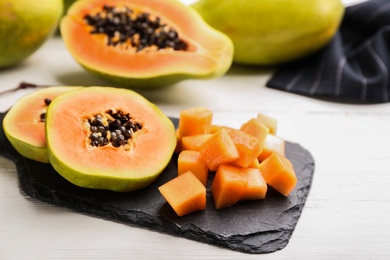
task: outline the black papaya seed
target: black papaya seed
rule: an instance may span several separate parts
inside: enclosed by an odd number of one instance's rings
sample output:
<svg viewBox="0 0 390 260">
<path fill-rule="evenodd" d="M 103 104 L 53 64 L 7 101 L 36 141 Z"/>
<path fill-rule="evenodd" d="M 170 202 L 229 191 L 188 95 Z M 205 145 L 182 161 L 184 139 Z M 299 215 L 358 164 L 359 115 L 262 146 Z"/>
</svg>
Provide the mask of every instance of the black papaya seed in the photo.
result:
<svg viewBox="0 0 390 260">
<path fill-rule="evenodd" d="M 130 47 L 134 47 L 137 51 L 141 51 L 146 48 L 153 46 L 157 47 L 157 50 L 161 49 L 170 48 L 179 51 L 186 51 L 188 48 L 188 44 L 178 36 L 177 31 L 165 24 L 161 23 L 161 19 L 158 17 L 152 17 L 148 12 L 140 12 L 135 16 L 133 16 L 134 11 L 127 7 L 118 8 L 114 6 L 104 5 L 101 10 L 95 14 L 88 14 L 83 17 L 86 24 L 92 27 L 90 31 L 91 34 L 104 34 L 107 38 L 107 46 L 116 46 L 119 44 L 131 45 Z"/>
</svg>

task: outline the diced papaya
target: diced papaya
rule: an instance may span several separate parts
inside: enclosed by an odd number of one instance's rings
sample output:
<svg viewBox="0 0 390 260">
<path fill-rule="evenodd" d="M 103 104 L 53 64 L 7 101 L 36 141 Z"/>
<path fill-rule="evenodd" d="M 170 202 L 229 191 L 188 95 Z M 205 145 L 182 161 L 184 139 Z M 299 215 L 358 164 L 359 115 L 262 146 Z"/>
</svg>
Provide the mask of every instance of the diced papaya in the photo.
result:
<svg viewBox="0 0 390 260">
<path fill-rule="evenodd" d="M 180 114 L 179 127 L 178 127 L 181 137 L 192 135 L 209 134 L 212 122 L 213 112 L 203 107 L 196 107 L 194 108 L 187 109 L 181 111 Z"/>
<path fill-rule="evenodd" d="M 223 129 L 218 132 L 214 134 L 201 146 L 199 150 L 201 154 L 203 159 L 210 170 L 214 171 L 217 170 L 218 166 L 222 164 L 227 164 L 232 162 L 238 159 L 240 155 L 234 143 L 229 135 L 225 129 Z"/>
<path fill-rule="evenodd" d="M 266 138 L 269 133 L 269 128 L 265 125 L 257 120 L 256 118 L 253 118 L 243 124 L 240 128 L 240 130 L 245 132 L 259 139 L 261 146 L 262 146 Z"/>
<path fill-rule="evenodd" d="M 247 185 L 247 179 L 244 173 L 240 171 L 240 167 L 228 165 L 220 165 L 214 177 L 211 187 L 211 191 L 214 203 L 216 209 L 220 209 L 232 206 L 236 204 L 241 198 L 244 193 L 245 193 Z"/>
<path fill-rule="evenodd" d="M 247 187 L 245 191 L 240 200 L 255 200 L 264 199 L 266 196 L 267 191 L 268 187 L 259 168 L 242 168 L 242 170 L 245 175 L 247 179 Z"/>
<path fill-rule="evenodd" d="M 234 128 L 227 126 L 217 125 L 213 124 L 211 125 L 210 134 L 213 134 L 221 130 L 222 128 L 228 130 L 228 131 L 232 129 L 234 129 Z"/>
<path fill-rule="evenodd" d="M 259 156 L 262 151 L 262 147 L 259 139 L 249 134 L 237 129 L 232 129 L 227 132 L 233 141 L 240 155 L 238 159 L 232 162 L 231 164 L 243 167 L 247 167 Z"/>
<path fill-rule="evenodd" d="M 260 113 L 258 113 L 256 119 L 263 124 L 269 128 L 269 132 L 272 134 L 276 134 L 277 132 L 277 119 L 267 115 Z"/>
<path fill-rule="evenodd" d="M 181 141 L 182 149 L 183 150 L 190 150 L 199 151 L 200 147 L 213 135 L 209 134 L 201 134 L 203 135 L 198 135 L 184 136 Z"/>
<path fill-rule="evenodd" d="M 273 153 L 276 153 L 284 156 L 285 154 L 285 140 L 282 138 L 273 134 L 268 134 L 263 144 L 263 149 L 261 153 L 258 157 L 258 161 L 263 161 L 267 158 Z"/>
<path fill-rule="evenodd" d="M 188 171 L 191 171 L 201 182 L 205 187 L 207 183 L 208 173 L 208 169 L 206 165 L 201 156 L 200 152 L 191 150 L 184 150 L 179 154 L 178 159 L 178 175 L 180 175 Z"/>
<path fill-rule="evenodd" d="M 206 207 L 206 189 L 204 185 L 198 180 L 194 174 L 189 171 L 182 174 L 162 185 L 158 188 L 160 192 L 167 202 L 171 206 L 178 216 L 183 216 L 196 211 L 200 210 L 204 210 Z"/>
<path fill-rule="evenodd" d="M 249 168 L 260 168 L 260 163 L 258 159 L 256 159 L 258 158 L 254 159 L 252 163 L 247 167 Z"/>
<path fill-rule="evenodd" d="M 282 194 L 287 197 L 292 191 L 295 188 L 297 181 L 296 175 L 292 163 L 287 158 L 277 153 L 273 153 L 272 155 L 263 161 L 260 165 L 260 170 L 262 173 L 265 180 L 269 185 Z"/>
</svg>

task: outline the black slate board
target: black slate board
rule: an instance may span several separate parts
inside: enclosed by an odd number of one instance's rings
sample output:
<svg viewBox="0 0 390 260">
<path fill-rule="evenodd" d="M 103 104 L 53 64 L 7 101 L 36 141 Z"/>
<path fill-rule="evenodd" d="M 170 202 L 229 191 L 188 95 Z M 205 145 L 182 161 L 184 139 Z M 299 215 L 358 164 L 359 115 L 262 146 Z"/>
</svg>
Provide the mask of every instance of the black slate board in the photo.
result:
<svg viewBox="0 0 390 260">
<path fill-rule="evenodd" d="M 298 183 L 295 189 L 287 199 L 271 188 L 268 190 L 266 199 L 261 201 L 241 202 L 233 207 L 221 210 L 215 210 L 209 188 L 207 192 L 207 207 L 205 211 L 198 212 L 182 217 L 178 217 L 162 197 L 157 188 L 177 175 L 177 156 L 173 158 L 165 170 L 155 182 L 145 189 L 136 192 L 122 193 L 107 191 L 84 189 L 71 184 L 54 171 L 51 165 L 40 163 L 24 158 L 17 153 L 6 138 L 2 127 L 0 133 L 0 155 L 9 158 L 15 163 L 19 178 L 20 188 L 29 196 L 35 199 L 62 207 L 68 208 L 78 212 L 109 220 L 132 224 L 152 230 L 246 253 L 258 254 L 275 252 L 284 248 L 287 244 L 296 226 L 309 193 L 314 172 L 314 160 L 310 153 L 298 144 L 286 142 L 286 155 L 292 162 L 298 178 Z M 2 122 L 5 114 L 0 112 L 0 121 Z M 178 119 L 172 119 L 177 125 Z"/>
</svg>

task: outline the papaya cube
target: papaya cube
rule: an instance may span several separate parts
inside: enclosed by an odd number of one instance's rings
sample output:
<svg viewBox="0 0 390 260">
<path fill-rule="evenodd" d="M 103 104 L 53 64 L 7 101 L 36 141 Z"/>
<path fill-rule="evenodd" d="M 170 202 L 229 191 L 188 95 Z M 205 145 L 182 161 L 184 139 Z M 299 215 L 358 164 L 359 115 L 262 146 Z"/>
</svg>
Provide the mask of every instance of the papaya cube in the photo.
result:
<svg viewBox="0 0 390 260">
<path fill-rule="evenodd" d="M 211 135 L 212 134 L 201 134 L 203 135 L 198 135 L 184 136 L 181 141 L 182 149 L 183 150 L 190 150 L 199 151 L 200 148 Z"/>
<path fill-rule="evenodd" d="M 266 195 L 268 187 L 259 168 L 242 168 L 242 170 L 245 175 L 247 179 L 247 186 L 245 191 L 240 200 L 257 200 L 264 199 Z"/>
<path fill-rule="evenodd" d="M 188 109 L 180 111 L 180 114 L 179 127 L 178 127 L 181 137 L 192 135 L 207 134 L 211 131 L 210 130 L 212 122 L 213 112 L 203 107 L 196 107 Z"/>
<path fill-rule="evenodd" d="M 180 175 L 162 185 L 158 188 L 160 192 L 167 202 L 171 206 L 178 216 L 183 216 L 196 211 L 200 210 L 204 210 L 206 207 L 206 189 L 204 185 L 198 180 L 194 174 L 189 171 Z"/>
<path fill-rule="evenodd" d="M 220 165 L 217 170 L 212 183 L 211 187 L 211 191 L 214 202 L 215 208 L 218 209 L 226 208 L 232 206 L 238 202 L 246 191 L 247 183 L 247 179 L 244 173 L 240 169 L 241 167 L 234 166 L 228 165 Z"/>
<path fill-rule="evenodd" d="M 282 138 L 273 134 L 268 134 L 263 144 L 263 149 L 261 153 L 258 157 L 258 161 L 262 161 L 269 157 L 272 153 L 277 153 L 284 156 L 285 154 L 285 140 Z"/>
<path fill-rule="evenodd" d="M 291 162 L 285 157 L 274 152 L 272 155 L 263 161 L 260 165 L 260 170 L 262 173 L 265 180 L 269 185 L 282 194 L 287 197 L 292 191 L 295 188 L 297 181 L 296 175 Z"/>
<path fill-rule="evenodd" d="M 217 125 L 213 124 L 215 125 L 211 125 L 210 134 L 213 134 L 221 130 L 222 128 L 228 130 L 234 129 L 234 128 L 227 126 Z"/>
<path fill-rule="evenodd" d="M 269 133 L 269 128 L 265 125 L 257 120 L 256 118 L 253 118 L 243 124 L 240 128 L 240 130 L 245 132 L 259 139 L 259 140 L 262 146 L 266 138 Z"/>
<path fill-rule="evenodd" d="M 232 162 L 232 164 L 243 167 L 247 167 L 259 156 L 262 151 L 262 146 L 259 140 L 255 137 L 249 134 L 237 129 L 232 129 L 227 132 L 233 141 L 240 155 L 238 159 Z"/>
<path fill-rule="evenodd" d="M 227 164 L 234 161 L 238 159 L 240 155 L 234 143 L 229 135 L 225 129 L 223 129 L 218 132 L 214 134 L 201 146 L 199 150 L 201 154 L 203 159 L 210 170 L 215 171 L 219 165 L 223 164 Z"/>
<path fill-rule="evenodd" d="M 206 165 L 201 156 L 200 152 L 191 150 L 184 150 L 179 154 L 178 159 L 178 175 L 180 175 L 188 171 L 191 171 L 201 182 L 205 187 L 207 183 L 208 173 L 208 169 Z"/>
<path fill-rule="evenodd" d="M 263 124 L 269 128 L 269 132 L 272 134 L 276 134 L 277 130 L 277 119 L 267 115 L 260 113 L 258 113 L 256 119 Z"/>
</svg>

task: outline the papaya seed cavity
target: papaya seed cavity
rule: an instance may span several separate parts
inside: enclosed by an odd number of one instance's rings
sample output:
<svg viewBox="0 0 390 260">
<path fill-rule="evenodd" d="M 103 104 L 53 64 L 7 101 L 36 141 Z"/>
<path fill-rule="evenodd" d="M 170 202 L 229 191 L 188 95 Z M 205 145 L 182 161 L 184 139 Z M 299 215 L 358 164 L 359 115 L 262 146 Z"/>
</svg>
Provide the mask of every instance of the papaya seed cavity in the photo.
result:
<svg viewBox="0 0 390 260">
<path fill-rule="evenodd" d="M 133 137 L 135 133 L 142 129 L 142 124 L 133 119 L 129 113 L 126 113 L 121 110 L 115 111 L 110 109 L 103 113 L 99 113 L 94 115 L 86 120 L 86 124 L 88 129 L 88 142 L 91 147 L 99 147 L 106 146 L 110 145 L 114 147 L 122 147 L 127 151 L 129 147 L 129 142 Z"/>
<path fill-rule="evenodd" d="M 149 13 L 131 9 L 125 6 L 114 6 L 104 5 L 100 11 L 93 14 L 88 14 L 84 16 L 84 21 L 91 27 L 90 34 L 101 34 L 105 35 L 107 45 L 137 52 L 149 50 L 172 49 L 176 51 L 184 51 L 188 50 L 188 44 L 180 38 L 176 30 L 163 23 L 159 17 L 154 16 Z"/>
</svg>

